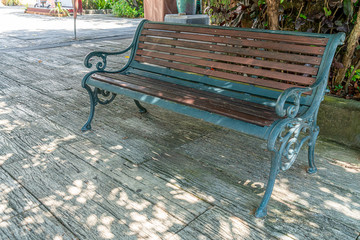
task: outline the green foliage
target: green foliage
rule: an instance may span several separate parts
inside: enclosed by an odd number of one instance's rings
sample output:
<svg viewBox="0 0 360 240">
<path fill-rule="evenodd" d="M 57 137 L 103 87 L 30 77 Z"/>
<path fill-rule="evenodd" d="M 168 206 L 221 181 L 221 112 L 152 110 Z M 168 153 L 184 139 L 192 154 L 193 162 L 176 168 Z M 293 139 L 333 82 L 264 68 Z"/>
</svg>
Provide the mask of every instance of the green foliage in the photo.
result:
<svg viewBox="0 0 360 240">
<path fill-rule="evenodd" d="M 306 15 L 302 14 L 301 14 L 298 16 L 304 19 L 307 19 Z"/>
<path fill-rule="evenodd" d="M 86 10 L 91 9 L 97 9 L 97 6 L 94 0 L 83 0 L 82 3 L 83 10 L 84 9 Z"/>
<path fill-rule="evenodd" d="M 262 5 L 266 4 L 266 1 L 264 0 L 259 0 L 258 3 L 259 6 Z"/>
<path fill-rule="evenodd" d="M 360 78 L 360 69 L 356 69 L 358 70 L 355 70 L 354 74 L 351 79 L 351 80 L 355 82 L 359 80 Z M 346 78 L 349 78 L 353 72 L 354 70 L 354 66 L 352 65 L 347 71 L 345 75 Z"/>
<path fill-rule="evenodd" d="M 111 9 L 111 0 L 84 0 L 82 1 L 83 7 L 83 9 Z"/>
<path fill-rule="evenodd" d="M 240 27 L 252 27 L 251 25 L 258 16 L 260 11 L 262 12 L 266 11 L 266 8 L 262 6 L 266 3 L 265 0 L 253 1 L 243 1 L 221 0 L 208 0 L 205 5 L 204 13 L 209 14 L 210 18 L 212 24 L 223 26 Z"/>
<path fill-rule="evenodd" d="M 137 0 L 136 2 L 136 6 L 132 1 L 122 0 L 114 0 L 111 5 L 112 9 L 114 15 L 120 17 L 126 17 L 131 18 L 144 17 L 143 1 L 141 0 Z"/>
<path fill-rule="evenodd" d="M 56 14 L 63 14 L 67 16 L 69 16 L 70 15 L 68 10 L 63 8 L 62 7 L 60 2 L 57 2 L 56 6 L 50 10 L 50 13 L 54 12 Z"/>
<path fill-rule="evenodd" d="M 335 86 L 334 89 L 336 92 L 344 88 L 343 87 L 343 86 L 339 84 L 340 85 Z"/>
<path fill-rule="evenodd" d="M 332 13 L 332 11 L 326 7 L 322 8 L 324 9 L 325 15 L 327 17 L 329 17 Z"/>
<path fill-rule="evenodd" d="M 6 6 L 13 6 L 20 5 L 20 0 L 1 0 L 2 4 Z"/>
<path fill-rule="evenodd" d="M 110 9 L 111 7 L 111 5 L 110 0 L 94 0 L 95 4 L 97 8 L 97 9 L 101 10 L 99 9 Z"/>
<path fill-rule="evenodd" d="M 344 0 L 343 3 L 343 10 L 344 14 L 350 18 L 352 18 L 353 13 L 354 11 L 353 4 L 352 0 Z"/>
</svg>

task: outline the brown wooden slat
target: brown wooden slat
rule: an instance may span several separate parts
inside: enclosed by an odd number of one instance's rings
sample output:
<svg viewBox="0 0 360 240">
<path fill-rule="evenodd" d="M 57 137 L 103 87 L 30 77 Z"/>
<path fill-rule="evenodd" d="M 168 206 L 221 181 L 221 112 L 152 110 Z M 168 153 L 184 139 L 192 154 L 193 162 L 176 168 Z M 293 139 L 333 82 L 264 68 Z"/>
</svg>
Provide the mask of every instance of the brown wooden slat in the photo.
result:
<svg viewBox="0 0 360 240">
<path fill-rule="evenodd" d="M 158 44 L 162 44 L 181 47 L 212 51 L 230 53 L 248 56 L 261 57 L 261 58 L 274 59 L 293 62 L 316 65 L 320 65 L 321 59 L 320 57 L 316 57 L 304 55 L 295 54 L 287 53 L 282 53 L 269 51 L 249 49 L 247 48 L 236 48 L 228 46 L 220 46 L 212 44 L 208 44 L 204 43 L 202 44 L 186 41 L 180 41 L 167 39 L 155 38 L 151 38 L 140 36 L 140 41 Z"/>
<path fill-rule="evenodd" d="M 258 125 L 263 126 L 269 126 L 274 122 L 271 120 L 253 116 L 246 113 L 234 111 L 234 110 L 209 104 L 209 103 L 200 99 L 185 98 L 174 93 L 166 92 L 157 90 L 153 88 L 149 88 L 144 86 L 139 86 L 139 85 L 120 80 L 116 80 L 112 78 L 104 76 L 98 75 L 93 75 L 92 77 L 97 80 L 125 88 L 139 92 L 145 93 L 145 94 L 176 102 L 203 110 L 208 111 L 215 113 L 232 118 L 238 119 L 244 121 Z"/>
<path fill-rule="evenodd" d="M 250 65 L 274 69 L 294 72 L 313 75 L 316 75 L 318 71 L 318 68 L 305 66 L 301 65 L 282 63 L 263 60 L 259 60 L 251 58 L 238 57 L 221 54 L 199 51 L 190 50 L 186 49 L 169 47 L 156 45 L 152 44 L 139 43 L 139 48 L 141 49 L 154 50 L 158 51 L 171 53 L 203 58 L 229 62 L 241 64 Z"/>
<path fill-rule="evenodd" d="M 326 46 L 327 42 L 328 42 L 328 38 L 322 38 L 302 36 L 294 36 L 286 34 L 270 33 L 253 32 L 240 29 L 236 31 L 232 30 L 211 28 L 205 28 L 190 26 L 184 26 L 163 24 L 151 23 L 146 23 L 144 26 L 145 29 L 153 29 L 173 31 L 188 32 L 205 34 L 226 36 L 241 37 L 258 39 L 275 41 L 279 41 L 291 43 L 296 43 L 300 44 L 309 45 Z"/>
<path fill-rule="evenodd" d="M 259 41 L 243 39 L 221 37 L 205 35 L 193 34 L 187 34 L 170 32 L 160 31 L 155 31 L 143 30 L 142 33 L 147 32 L 150 34 L 146 37 L 153 36 L 159 36 L 164 37 L 175 38 L 185 40 L 191 40 L 205 42 L 217 43 L 233 45 L 251 47 L 252 47 L 290 52 L 302 53 L 306 54 L 323 55 L 325 47 L 315 47 L 295 44 L 283 43 L 264 41 L 263 40 Z"/>
<path fill-rule="evenodd" d="M 296 86 L 296 85 L 289 84 L 280 82 L 270 81 L 263 81 L 263 79 L 247 77 L 230 73 L 207 69 L 200 68 L 187 65 L 182 65 L 166 61 L 136 56 L 135 60 L 148 63 L 153 64 L 160 66 L 167 67 L 187 72 L 191 72 L 219 78 L 226 79 L 237 82 L 241 82 L 270 88 L 284 90 L 288 88 Z M 301 85 L 297 87 L 302 87 Z"/>
<path fill-rule="evenodd" d="M 237 111 L 241 108 L 241 112 L 245 112 L 250 115 L 257 116 L 261 113 L 261 117 L 267 119 L 274 120 L 278 118 L 274 111 L 274 108 L 260 104 L 245 101 L 206 91 L 204 91 L 176 84 L 144 77 L 139 75 L 133 74 L 127 75 L 99 73 L 98 75 L 104 76 L 119 80 L 123 80 L 131 83 L 150 88 L 154 88 L 156 85 L 156 89 L 162 91 L 172 92 L 183 97 L 197 99 L 200 97 L 202 101 L 206 101 L 210 104 L 222 107 L 227 106 L 225 107 Z"/>
<path fill-rule="evenodd" d="M 198 65 L 205 67 L 209 67 L 214 68 L 241 73 L 245 73 L 251 75 L 261 76 L 274 79 L 282 80 L 298 84 L 305 85 L 309 85 L 314 82 L 315 82 L 315 78 L 296 75 L 290 74 L 274 71 L 259 69 L 238 65 L 217 62 L 181 56 L 177 55 L 163 54 L 163 53 L 138 50 L 137 53 L 138 55 L 158 58 L 166 60 L 174 61 L 184 63 Z M 271 79 L 267 80 L 263 79 L 263 81 L 272 81 Z"/>
</svg>

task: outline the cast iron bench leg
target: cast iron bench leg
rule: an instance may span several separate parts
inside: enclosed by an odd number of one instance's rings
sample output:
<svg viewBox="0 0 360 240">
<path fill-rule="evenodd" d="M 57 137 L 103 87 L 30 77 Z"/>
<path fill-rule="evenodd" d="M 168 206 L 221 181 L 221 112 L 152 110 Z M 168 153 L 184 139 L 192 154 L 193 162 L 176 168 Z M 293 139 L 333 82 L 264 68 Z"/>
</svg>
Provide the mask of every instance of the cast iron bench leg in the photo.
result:
<svg viewBox="0 0 360 240">
<path fill-rule="evenodd" d="M 281 152 L 275 152 L 277 153 L 272 152 L 270 173 L 265 193 L 259 207 L 257 209 L 255 213 L 255 217 L 260 218 L 265 217 L 267 214 L 267 205 L 271 196 L 273 189 L 276 177 L 279 172 L 281 155 Z"/>
<path fill-rule="evenodd" d="M 307 171 L 310 174 L 316 173 L 317 171 L 317 169 L 314 160 L 314 153 L 316 141 L 317 137 L 319 133 L 319 127 L 317 126 L 312 130 L 311 135 L 311 137 L 308 144 L 309 145 L 308 152 L 308 161 L 309 167 Z"/>
<path fill-rule="evenodd" d="M 134 101 L 136 105 L 139 109 L 139 112 L 142 113 L 146 113 L 147 111 L 147 109 L 141 105 L 139 101 L 135 99 L 134 100 Z"/>
<path fill-rule="evenodd" d="M 84 87 L 88 92 L 90 99 L 90 113 L 87 121 L 83 127 L 80 129 L 83 131 L 91 130 L 91 122 L 94 116 L 94 114 L 96 103 L 94 95 L 94 93 L 91 89 L 86 83 L 84 86 Z"/>
</svg>

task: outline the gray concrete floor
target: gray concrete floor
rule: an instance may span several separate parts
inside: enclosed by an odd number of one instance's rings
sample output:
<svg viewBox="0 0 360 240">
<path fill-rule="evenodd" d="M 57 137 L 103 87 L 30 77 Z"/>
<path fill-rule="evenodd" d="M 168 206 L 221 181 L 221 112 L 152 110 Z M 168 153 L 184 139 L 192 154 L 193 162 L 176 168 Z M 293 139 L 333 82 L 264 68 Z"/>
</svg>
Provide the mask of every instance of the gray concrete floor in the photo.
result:
<svg viewBox="0 0 360 240">
<path fill-rule="evenodd" d="M 109 16 L 80 16 L 78 20 L 78 40 L 74 42 L 72 32 L 73 22 L 71 18 L 58 18 L 23 14 L 23 9 L 16 7 L 0 7 L 0 239 L 190 239 L 355 239 L 360 231 L 360 155 L 359 151 L 321 140 L 316 143 L 316 161 L 320 172 L 314 175 L 306 174 L 306 150 L 302 151 L 293 167 L 279 175 L 269 206 L 269 215 L 264 219 L 256 219 L 252 214 L 259 203 L 267 180 L 269 165 L 269 154 L 264 141 L 164 110 L 147 104 L 149 113 L 141 116 L 131 99 L 119 96 L 112 104 L 97 108 L 92 131 L 83 134 L 80 129 L 87 119 L 89 109 L 88 95 L 80 85 L 81 79 L 88 70 L 82 64 L 84 56 L 90 51 L 97 50 L 116 51 L 127 46 L 139 20 L 120 19 Z M 127 61 L 125 54 L 112 59 L 115 66 Z"/>
</svg>

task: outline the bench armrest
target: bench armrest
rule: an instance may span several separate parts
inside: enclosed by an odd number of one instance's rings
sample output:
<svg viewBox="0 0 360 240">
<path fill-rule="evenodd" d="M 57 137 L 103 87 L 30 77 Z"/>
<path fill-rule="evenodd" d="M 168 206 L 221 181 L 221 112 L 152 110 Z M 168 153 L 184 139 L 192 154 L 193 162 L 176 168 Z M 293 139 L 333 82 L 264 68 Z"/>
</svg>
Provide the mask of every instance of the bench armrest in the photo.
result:
<svg viewBox="0 0 360 240">
<path fill-rule="evenodd" d="M 133 48 L 133 44 L 132 43 L 129 47 L 122 51 L 116 52 L 105 52 L 97 51 L 91 52 L 85 57 L 84 62 L 85 67 L 90 68 L 91 68 L 93 64 L 91 62 L 90 64 L 90 60 L 94 57 L 98 57 L 102 59 L 96 63 L 96 69 L 99 71 L 104 71 L 106 67 L 107 62 L 106 60 L 107 56 L 112 55 L 118 55 L 127 52 Z"/>
<path fill-rule="evenodd" d="M 295 87 L 287 89 L 278 97 L 275 108 L 277 115 L 281 117 L 295 118 L 297 115 L 300 108 L 301 97 L 301 93 L 302 94 L 306 92 L 313 91 L 313 94 L 319 86 L 319 84 L 314 84 L 313 86 L 304 88 Z M 285 106 L 285 104 L 292 96 L 294 100 L 293 103 L 288 106 Z"/>
</svg>

